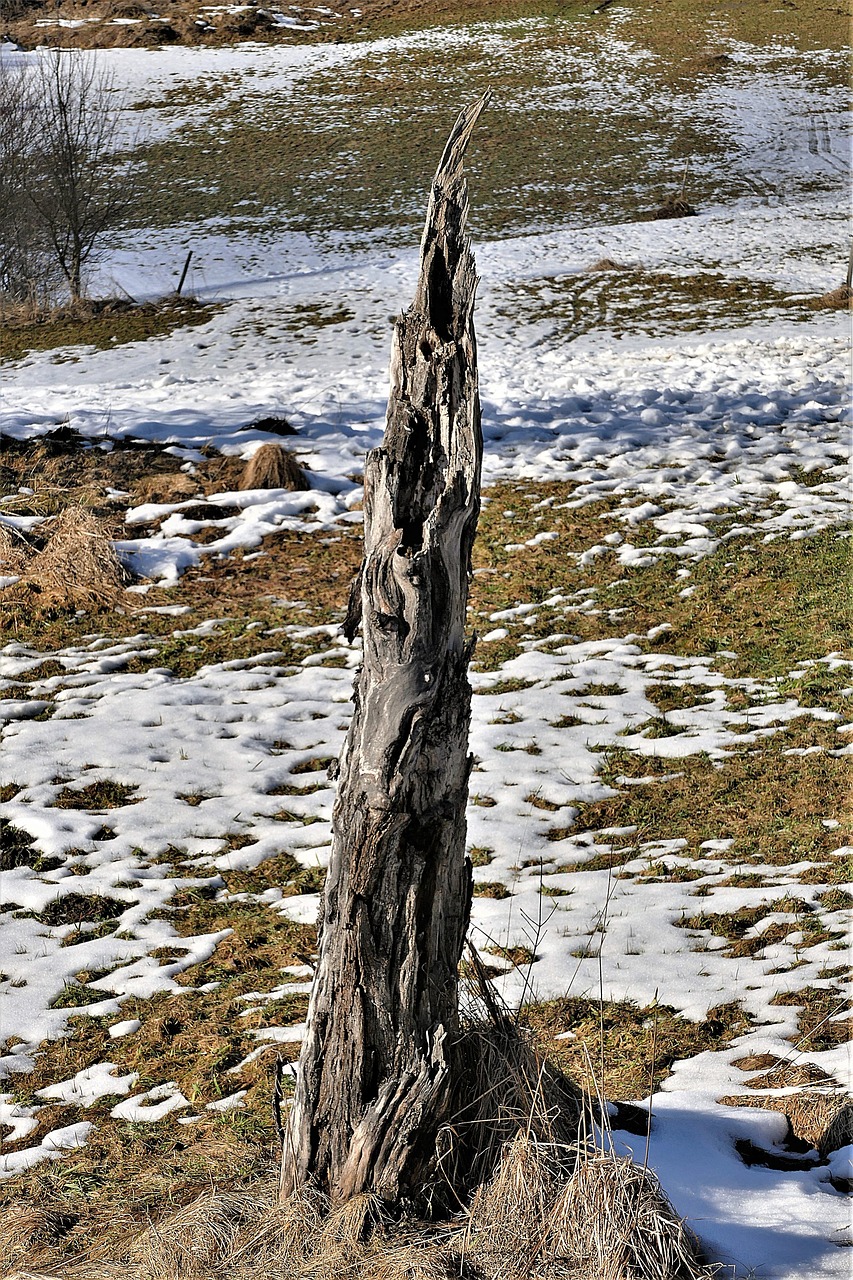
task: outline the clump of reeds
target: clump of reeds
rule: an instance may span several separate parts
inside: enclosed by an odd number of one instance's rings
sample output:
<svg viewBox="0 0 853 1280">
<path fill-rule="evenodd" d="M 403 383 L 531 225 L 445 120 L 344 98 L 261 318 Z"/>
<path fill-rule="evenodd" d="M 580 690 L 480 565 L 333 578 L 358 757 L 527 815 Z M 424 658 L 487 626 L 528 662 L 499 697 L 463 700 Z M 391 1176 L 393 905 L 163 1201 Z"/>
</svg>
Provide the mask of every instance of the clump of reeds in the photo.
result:
<svg viewBox="0 0 853 1280">
<path fill-rule="evenodd" d="M 307 478 L 292 453 L 276 443 L 265 443 L 249 458 L 238 487 L 242 490 L 273 489 L 281 488 L 296 491 L 304 491 L 310 488 Z"/>
<path fill-rule="evenodd" d="M 48 530 L 47 540 L 41 550 L 28 561 L 18 583 L 12 589 L 15 599 L 26 604 L 38 613 L 83 609 L 102 609 L 115 606 L 128 577 L 120 563 L 110 539 L 102 524 L 83 507 L 68 507 L 42 527 Z"/>
</svg>

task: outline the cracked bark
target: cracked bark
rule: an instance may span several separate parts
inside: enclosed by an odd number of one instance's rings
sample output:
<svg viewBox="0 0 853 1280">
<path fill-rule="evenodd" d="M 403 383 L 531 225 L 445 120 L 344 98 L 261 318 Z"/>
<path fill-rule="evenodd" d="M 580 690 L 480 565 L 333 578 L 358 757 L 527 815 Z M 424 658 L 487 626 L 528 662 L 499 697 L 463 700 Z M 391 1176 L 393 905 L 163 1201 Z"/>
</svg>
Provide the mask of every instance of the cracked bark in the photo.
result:
<svg viewBox="0 0 853 1280">
<path fill-rule="evenodd" d="M 472 871 L 465 853 L 470 697 L 465 622 L 472 547 L 479 513 L 482 447 L 473 312 L 477 280 L 474 259 L 464 233 L 468 203 L 462 156 L 486 101 L 485 96 L 458 116 L 433 180 L 421 250 L 420 274 L 413 305 L 396 323 L 392 347 L 390 395 L 383 446 L 370 452 L 365 467 L 364 559 L 347 620 L 353 632 L 361 616 L 365 654 L 354 692 L 354 714 L 341 760 L 330 863 L 322 908 L 319 952 L 296 1088 L 283 1148 L 281 1197 L 308 1183 L 321 1187 L 336 1203 L 368 1190 L 389 1201 L 418 1196 L 436 1162 L 436 1137 L 451 1104 L 451 1048 L 459 1033 L 457 972 L 470 913 Z"/>
</svg>

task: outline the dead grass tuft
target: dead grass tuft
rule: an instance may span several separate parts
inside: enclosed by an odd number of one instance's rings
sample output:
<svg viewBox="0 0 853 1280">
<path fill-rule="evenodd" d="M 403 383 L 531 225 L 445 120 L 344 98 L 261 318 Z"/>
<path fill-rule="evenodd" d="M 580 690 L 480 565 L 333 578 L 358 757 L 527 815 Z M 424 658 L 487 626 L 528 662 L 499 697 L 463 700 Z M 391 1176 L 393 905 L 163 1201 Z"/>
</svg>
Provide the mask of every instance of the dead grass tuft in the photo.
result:
<svg viewBox="0 0 853 1280">
<path fill-rule="evenodd" d="M 504 1146 L 501 1158 L 490 1181 L 480 1187 L 471 1205 L 465 1252 L 477 1268 L 489 1275 L 523 1276 L 529 1274 L 530 1268 L 541 1251 L 561 1185 L 561 1156 L 564 1160 L 572 1149 L 547 1145 L 522 1129 Z"/>
<path fill-rule="evenodd" d="M 653 213 L 653 220 L 662 220 L 696 216 L 698 211 L 684 199 L 680 197 L 668 197 Z"/>
<path fill-rule="evenodd" d="M 589 273 L 610 272 L 624 271 L 626 269 L 622 265 L 609 258 L 605 257 L 598 260 L 587 269 Z"/>
<path fill-rule="evenodd" d="M 32 1265 L 39 1254 L 56 1245 L 77 1222 L 76 1215 L 29 1205 L 20 1205 L 6 1210 L 0 1217 L 0 1266 L 5 1271 L 25 1256 Z"/>
<path fill-rule="evenodd" d="M 824 294 L 810 299 L 804 304 L 811 310 L 847 310 L 853 308 L 853 289 L 845 284 Z"/>
<path fill-rule="evenodd" d="M 573 1175 L 552 1208 L 549 1226 L 549 1247 L 555 1256 L 572 1258 L 598 1280 L 687 1280 L 697 1280 L 712 1273 L 698 1262 L 698 1245 L 674 1210 L 651 1171 L 611 1154 L 583 1152 Z"/>
<path fill-rule="evenodd" d="M 295 459 L 294 455 L 277 443 L 265 443 L 252 456 L 247 463 L 239 486 L 241 490 L 272 489 L 287 489 L 293 491 L 307 491 L 310 487 L 307 478 Z"/>
<path fill-rule="evenodd" d="M 477 953 L 470 953 L 475 976 L 488 1016 L 472 1024 L 456 1048 L 455 1089 L 449 1125 L 438 1135 L 438 1166 L 440 1174 L 452 1187 L 472 1192 L 494 1176 L 520 1131 L 546 1148 L 575 1149 L 585 1101 L 580 1090 L 538 1051 L 530 1034 L 500 1008 L 488 982 L 487 972 Z"/>
<path fill-rule="evenodd" d="M 199 496 L 202 486 L 197 478 L 183 472 L 146 476 L 135 485 L 135 498 L 141 504 L 148 503 L 165 504 Z"/>
<path fill-rule="evenodd" d="M 11 598 L 39 615 L 82 609 L 89 611 L 108 609 L 117 602 L 127 578 L 102 523 L 81 506 L 70 506 L 52 519 L 46 544 L 29 562 L 23 575 L 11 590 Z"/>
</svg>

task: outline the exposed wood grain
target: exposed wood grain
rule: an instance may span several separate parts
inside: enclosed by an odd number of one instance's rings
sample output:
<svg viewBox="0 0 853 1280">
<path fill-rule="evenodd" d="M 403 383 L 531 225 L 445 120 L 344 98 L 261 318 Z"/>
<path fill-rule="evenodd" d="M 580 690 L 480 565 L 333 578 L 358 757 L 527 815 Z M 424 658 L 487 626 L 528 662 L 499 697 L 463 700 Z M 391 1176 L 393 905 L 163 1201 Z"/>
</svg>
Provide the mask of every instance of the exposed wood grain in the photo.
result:
<svg viewBox="0 0 853 1280">
<path fill-rule="evenodd" d="M 470 912 L 471 870 L 465 852 L 470 693 L 465 625 L 471 553 L 479 513 L 482 442 L 473 313 L 477 280 L 474 259 L 464 233 L 468 204 L 462 157 L 486 96 L 458 116 L 433 181 L 422 243 L 420 276 L 413 305 L 396 323 L 391 356 L 391 388 L 383 446 L 369 453 L 365 469 L 365 556 L 348 615 L 351 629 L 362 623 L 365 655 L 354 693 L 354 713 L 341 761 L 330 864 L 322 910 L 319 956 L 282 1165 L 281 1195 L 311 1181 L 339 1202 L 365 1190 L 391 1201 L 418 1193 L 435 1159 L 435 1137 L 450 1105 L 450 1045 L 459 1032 L 457 972 Z"/>
</svg>

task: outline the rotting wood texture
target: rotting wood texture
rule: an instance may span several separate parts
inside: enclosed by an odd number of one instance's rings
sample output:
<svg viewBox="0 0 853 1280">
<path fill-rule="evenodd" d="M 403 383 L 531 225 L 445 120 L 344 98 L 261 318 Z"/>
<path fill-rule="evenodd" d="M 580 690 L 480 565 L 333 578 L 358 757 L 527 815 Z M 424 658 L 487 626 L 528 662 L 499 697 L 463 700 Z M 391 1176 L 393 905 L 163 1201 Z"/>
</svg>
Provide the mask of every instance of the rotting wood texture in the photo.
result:
<svg viewBox="0 0 853 1280">
<path fill-rule="evenodd" d="M 470 698 L 465 622 L 472 549 L 479 513 L 482 442 L 473 313 L 477 280 L 474 259 L 464 233 L 468 204 L 462 157 L 486 99 L 488 94 L 458 116 L 432 184 L 421 250 L 420 276 L 413 305 L 396 323 L 391 356 L 391 386 L 384 441 L 366 460 L 364 559 L 349 618 L 353 628 L 362 620 L 364 659 L 354 692 L 354 714 L 341 760 L 331 856 L 322 909 L 319 952 L 293 1104 L 283 1147 L 281 1197 L 310 1182 L 338 1202 L 368 1190 L 388 1201 L 418 1195 L 435 1163 L 436 1135 L 450 1105 L 450 1047 L 459 1034 L 457 974 L 470 912 L 472 871 L 465 852 Z"/>
</svg>

